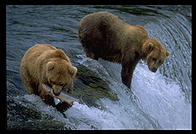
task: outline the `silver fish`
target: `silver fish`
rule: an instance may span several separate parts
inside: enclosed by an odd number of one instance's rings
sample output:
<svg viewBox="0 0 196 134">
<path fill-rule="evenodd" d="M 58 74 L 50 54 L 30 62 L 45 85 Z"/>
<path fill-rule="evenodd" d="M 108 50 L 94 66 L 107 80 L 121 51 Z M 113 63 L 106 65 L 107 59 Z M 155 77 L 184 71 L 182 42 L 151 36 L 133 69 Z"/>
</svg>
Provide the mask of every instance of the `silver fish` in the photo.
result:
<svg viewBox="0 0 196 134">
<path fill-rule="evenodd" d="M 55 105 L 56 105 L 61 102 L 58 98 L 54 98 Z"/>
</svg>

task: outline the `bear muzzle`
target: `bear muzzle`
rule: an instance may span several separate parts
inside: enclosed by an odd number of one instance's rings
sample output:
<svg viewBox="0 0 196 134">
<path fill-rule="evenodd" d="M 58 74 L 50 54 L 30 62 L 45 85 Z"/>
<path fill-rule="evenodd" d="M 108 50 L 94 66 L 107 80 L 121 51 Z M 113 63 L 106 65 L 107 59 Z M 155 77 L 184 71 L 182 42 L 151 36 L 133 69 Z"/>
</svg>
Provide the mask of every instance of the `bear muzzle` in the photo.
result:
<svg viewBox="0 0 196 134">
<path fill-rule="evenodd" d="M 155 73 L 157 70 L 158 69 L 154 67 L 150 70 Z"/>
<path fill-rule="evenodd" d="M 55 92 L 54 88 L 52 91 L 54 95 L 59 96 L 61 92 L 62 91 L 58 92 Z"/>
<path fill-rule="evenodd" d="M 60 86 L 53 85 L 52 87 L 52 91 L 54 95 L 59 96 L 62 90 L 62 87 Z"/>
</svg>

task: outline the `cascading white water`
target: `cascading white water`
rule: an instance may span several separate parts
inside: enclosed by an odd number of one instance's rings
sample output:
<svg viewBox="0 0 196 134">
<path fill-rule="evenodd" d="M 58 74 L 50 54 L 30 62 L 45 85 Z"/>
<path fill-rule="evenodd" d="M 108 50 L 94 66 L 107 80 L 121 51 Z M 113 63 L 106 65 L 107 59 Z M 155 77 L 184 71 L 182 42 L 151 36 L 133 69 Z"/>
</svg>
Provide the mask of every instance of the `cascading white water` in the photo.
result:
<svg viewBox="0 0 196 134">
<path fill-rule="evenodd" d="M 191 105 L 186 102 L 183 92 L 182 93 L 180 89 L 179 84 L 170 79 L 163 77 L 159 72 L 155 73 L 150 72 L 146 66 L 142 64 L 139 64 L 134 72 L 132 90 L 133 94 L 123 85 L 114 78 L 107 76 L 107 79 L 110 79 L 110 86 L 114 92 L 118 94 L 119 100 L 118 102 L 114 102 L 108 99 L 102 99 L 101 102 L 106 108 L 105 110 L 101 110 L 97 108 L 92 108 L 85 106 L 87 105 L 76 104 L 65 113 L 73 120 L 78 120 L 78 129 L 87 129 L 90 128 L 88 124 L 92 125 L 97 129 L 190 129 L 191 123 Z M 111 63 L 109 70 L 114 73 L 110 75 L 121 77 L 120 76 L 120 65 Z M 100 68 L 98 64 L 95 60 L 93 65 L 98 67 L 96 68 Z M 108 63 L 102 61 L 108 68 Z M 84 123 L 88 127 L 86 128 L 84 127 Z M 134 97 L 132 97 L 134 93 Z"/>
<path fill-rule="evenodd" d="M 80 129 L 84 130 L 89 129 L 190 129 L 191 123 L 191 105 L 186 102 L 183 92 L 182 93 L 180 89 L 179 84 L 170 79 L 163 77 L 159 72 L 153 73 L 148 70 L 147 66 L 140 62 L 137 66 L 133 76 L 132 87 L 132 92 L 124 85 L 118 80 L 120 77 L 120 71 L 121 67 L 119 64 L 109 63 L 103 60 L 95 61 L 84 57 L 82 64 L 87 66 L 94 67 L 93 71 L 101 69 L 105 71 L 103 75 L 99 76 L 104 79 L 108 79 L 110 88 L 118 95 L 119 101 L 113 101 L 109 99 L 105 98 L 101 99 L 96 102 L 97 103 L 104 106 L 104 108 L 89 107 L 84 104 L 78 104 L 76 101 L 71 108 L 64 112 L 67 118 L 63 118 L 62 114 L 52 107 L 45 105 L 44 103 L 38 104 L 38 109 L 51 115 L 55 114 L 55 119 L 63 122 L 73 129 Z M 36 99 L 31 95 L 26 95 L 24 98 L 29 101 L 34 100 L 34 104 L 40 102 L 40 98 L 38 96 Z M 106 70 L 110 70 L 109 72 Z"/>
</svg>

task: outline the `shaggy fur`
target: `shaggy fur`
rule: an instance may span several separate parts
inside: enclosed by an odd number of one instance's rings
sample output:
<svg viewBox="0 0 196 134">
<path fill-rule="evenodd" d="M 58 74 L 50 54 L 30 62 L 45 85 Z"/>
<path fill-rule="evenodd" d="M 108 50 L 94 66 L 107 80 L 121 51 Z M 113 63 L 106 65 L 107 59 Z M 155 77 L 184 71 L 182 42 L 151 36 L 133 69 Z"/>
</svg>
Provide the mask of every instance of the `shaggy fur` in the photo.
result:
<svg viewBox="0 0 196 134">
<path fill-rule="evenodd" d="M 94 58 L 92 59 L 98 60 L 98 57 L 108 61 L 120 63 L 122 67 L 121 75 L 122 81 L 126 86 L 130 88 L 131 81 L 134 69 L 140 59 L 147 61 L 148 67 L 151 71 L 155 72 L 159 66 L 163 63 L 164 59 L 170 54 L 161 44 L 161 43 L 154 39 L 148 37 L 148 34 L 144 27 L 136 25 L 137 26 L 127 24 L 121 20 L 116 16 L 110 13 L 106 12 L 96 12 L 98 13 L 93 13 L 86 16 L 81 20 L 78 27 L 79 33 L 79 39 L 83 47 L 85 53 L 87 57 Z"/>
<path fill-rule="evenodd" d="M 50 45 L 46 44 L 38 44 L 27 50 L 27 51 L 22 59 L 20 67 L 20 72 L 22 80 L 29 94 L 34 94 L 38 95 L 42 98 L 45 103 L 53 105 L 53 98 L 47 95 L 43 89 L 42 84 L 50 85 L 53 89 L 53 93 L 58 96 L 62 90 L 62 89 L 66 89 L 68 93 L 72 93 L 73 82 L 73 78 L 75 77 L 77 71 L 76 67 L 72 66 L 70 61 L 66 54 L 60 49 L 58 49 Z"/>
</svg>

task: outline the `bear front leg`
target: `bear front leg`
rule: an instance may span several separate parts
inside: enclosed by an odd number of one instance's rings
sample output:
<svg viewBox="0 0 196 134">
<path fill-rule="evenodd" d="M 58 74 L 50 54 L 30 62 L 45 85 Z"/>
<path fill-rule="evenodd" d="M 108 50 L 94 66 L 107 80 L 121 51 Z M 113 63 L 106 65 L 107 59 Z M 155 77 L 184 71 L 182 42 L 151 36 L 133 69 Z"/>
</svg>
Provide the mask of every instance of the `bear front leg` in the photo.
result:
<svg viewBox="0 0 196 134">
<path fill-rule="evenodd" d="M 32 80 L 30 75 L 29 74 L 27 69 L 25 69 L 27 68 L 23 66 L 25 65 L 21 65 L 20 69 L 20 73 L 22 81 L 24 84 L 28 93 L 31 94 L 36 94 L 35 89 L 34 90 L 35 86 L 32 84 L 34 83 L 33 80 Z"/>
<path fill-rule="evenodd" d="M 124 84 L 129 88 L 130 88 L 132 79 L 133 72 L 139 60 L 138 59 L 134 59 L 133 57 L 132 61 L 130 58 L 128 61 L 125 55 L 124 56 L 122 60 L 122 65 L 121 76 L 123 84 Z"/>
<path fill-rule="evenodd" d="M 124 66 L 122 66 L 121 75 L 122 80 L 123 84 L 125 84 L 129 89 L 130 87 L 131 81 L 133 73 L 133 72 L 130 67 Z"/>
</svg>

